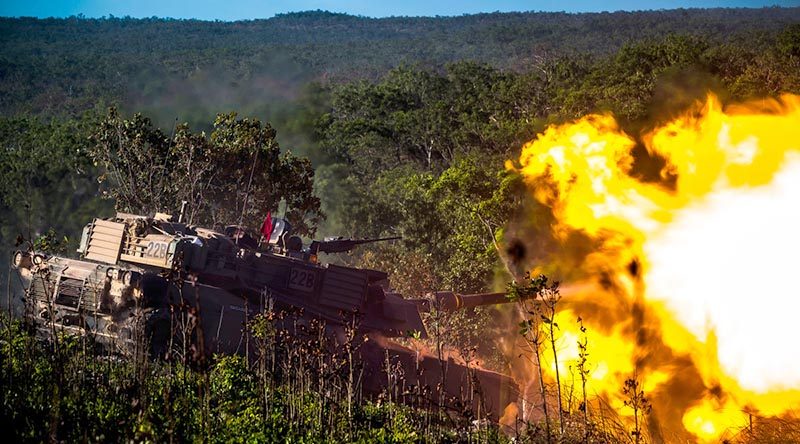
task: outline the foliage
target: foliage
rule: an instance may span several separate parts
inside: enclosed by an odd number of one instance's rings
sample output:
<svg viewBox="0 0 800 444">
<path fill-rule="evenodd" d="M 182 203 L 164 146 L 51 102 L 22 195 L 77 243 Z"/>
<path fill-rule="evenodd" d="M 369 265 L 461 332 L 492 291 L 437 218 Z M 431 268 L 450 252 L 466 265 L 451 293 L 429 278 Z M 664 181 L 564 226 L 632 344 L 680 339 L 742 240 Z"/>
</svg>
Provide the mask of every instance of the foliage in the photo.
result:
<svg viewBox="0 0 800 444">
<path fill-rule="evenodd" d="M 275 131 L 268 123 L 263 125 L 258 119 L 238 119 L 235 113 L 218 115 L 209 139 L 203 133 L 193 134 L 186 124 L 178 125 L 172 138 L 165 136 L 148 118 L 137 113 L 130 119 L 123 119 L 113 107 L 92 136 L 91 156 L 104 170 L 98 181 L 107 185 L 106 195 L 114 200 L 118 210 L 140 214 L 153 214 L 159 211 L 174 211 L 181 207 L 182 200 L 188 202 L 186 215 L 188 223 L 216 226 L 234 222 L 257 227 L 267 212 L 277 212 L 280 202 L 284 200 L 286 216 L 300 234 L 312 234 L 322 217 L 319 199 L 313 195 L 313 170 L 308 160 L 295 157 L 288 152 L 281 154 Z"/>
<path fill-rule="evenodd" d="M 351 217 L 360 223 L 350 228 L 360 235 L 374 236 L 389 233 L 403 236 L 401 254 L 396 247 L 381 245 L 363 251 L 370 252 L 371 266 L 384 267 L 396 281 L 408 278 L 412 282 L 428 282 L 431 287 L 409 293 L 413 294 L 447 287 L 462 292 L 481 292 L 490 283 L 498 257 L 504 254 L 499 240 L 505 223 L 514 217 L 523 198 L 521 179 L 513 172 L 501 171 L 471 155 L 457 160 L 439 175 L 407 169 L 388 170 L 371 184 L 366 195 L 351 196 Z M 423 272 L 422 264 L 429 264 L 430 279 L 422 280 L 416 277 Z M 399 252 L 408 264 L 393 261 Z"/>
<path fill-rule="evenodd" d="M 177 117 L 194 125 L 207 124 L 220 109 L 236 109 L 247 115 L 262 115 L 272 122 L 274 114 L 286 109 L 305 83 L 314 78 L 344 82 L 356 79 L 373 79 L 404 63 L 416 63 L 436 70 L 458 60 L 474 60 L 503 70 L 528 71 L 536 68 L 542 59 L 578 53 L 606 56 L 629 43 L 672 33 L 707 36 L 717 42 L 729 42 L 738 47 L 752 47 L 765 35 L 769 38 L 785 26 L 799 21 L 799 8 L 717 8 L 583 14 L 552 13 L 497 13 L 435 18 L 396 17 L 376 19 L 315 11 L 279 15 L 270 19 L 229 23 L 150 18 L 142 19 L 108 17 L 101 19 L 74 17 L 62 19 L 0 18 L 0 114 L 9 115 L 21 112 L 54 115 L 94 108 L 96 102 L 118 103 L 126 110 L 143 110 L 166 126 Z"/>
<path fill-rule="evenodd" d="M 36 238 L 32 243 L 32 247 L 34 251 L 43 252 L 54 255 L 66 255 L 68 250 L 67 249 L 70 242 L 69 238 L 66 236 L 59 236 L 51 227 L 48 231 Z"/>
<path fill-rule="evenodd" d="M 524 422 L 506 429 L 458 417 L 455 411 L 444 422 L 430 411 L 393 402 L 385 396 L 357 401 L 350 413 L 341 402 L 344 396 L 341 385 L 333 383 L 322 386 L 311 382 L 319 379 L 333 382 L 339 369 L 316 367 L 315 362 L 333 363 L 343 348 L 319 355 L 318 337 L 295 338 L 274 350 L 266 350 L 278 360 L 275 374 L 241 356 L 217 356 L 205 367 L 177 360 L 153 361 L 133 361 L 111 356 L 92 347 L 92 340 L 62 335 L 49 342 L 36 339 L 29 325 L 0 315 L 0 424 L 11 442 L 73 441 L 94 442 L 294 442 L 417 443 L 421 442 L 542 443 L 628 442 L 644 440 L 644 425 L 638 422 L 633 430 L 619 424 L 614 412 L 563 412 L 563 432 L 556 436 L 545 428 L 546 422 Z M 727 442 L 755 443 L 782 442 L 799 434 L 796 419 L 753 417 L 750 425 L 742 429 Z M 622 391 L 640 421 L 648 413 L 649 403 L 636 379 L 627 379 Z M 264 321 L 273 326 L 280 315 Z M 265 328 L 258 321 L 252 328 Z M 303 350 L 293 354 L 296 346 Z"/>
<path fill-rule="evenodd" d="M 0 227 L 0 248 L 6 251 L 15 246 L 14 238 L 35 239 L 41 235 L 49 236 L 51 243 L 55 238 L 52 233 L 60 233 L 72 241 L 59 247 L 64 251 L 73 251 L 77 246 L 74 240 L 79 239 L 82 226 L 92 218 L 107 215 L 110 209 L 100 198 L 94 178 L 96 171 L 86 153 L 88 145 L 88 136 L 97 119 L 93 113 L 88 113 L 79 118 L 67 120 L 45 120 L 34 117 L 0 117 L 0 215 L 4 223 Z"/>
<path fill-rule="evenodd" d="M 534 91 L 526 92 L 520 85 L 520 77 L 475 63 L 463 62 L 449 65 L 444 76 L 429 71 L 403 67 L 392 70 L 378 83 L 357 82 L 344 85 L 334 91 L 330 113 L 320 119 L 323 147 L 334 160 L 349 164 L 358 178 L 367 181 L 372 180 L 377 172 L 409 163 L 435 171 L 445 168 L 458 158 L 476 152 L 486 155 L 507 155 L 533 134 L 533 116 L 530 106 L 518 106 L 519 103 L 531 104 Z"/>
<path fill-rule="evenodd" d="M 438 442 L 434 435 L 423 435 L 432 422 L 427 413 L 384 400 L 360 400 L 349 413 L 342 403 L 341 386 L 334 384 L 338 366 L 315 367 L 315 361 L 333 365 L 343 348 L 329 352 L 313 338 L 307 340 L 297 337 L 275 350 L 279 372 L 262 374 L 263 368 L 251 364 L 242 356 L 216 356 L 207 368 L 176 361 L 132 361 L 96 352 L 88 338 L 60 336 L 53 342 L 37 341 L 24 323 L 3 317 L 0 348 L 0 422 L 12 442 L 68 441 L 139 442 L 191 441 L 230 442 L 371 442 L 396 443 Z M 317 378 L 325 378 L 331 383 L 326 386 L 308 384 Z M 302 348 L 312 353 L 293 353 L 291 346 Z M 443 423 L 448 437 L 458 433 Z M 496 434 L 493 442 L 502 441 L 502 437 Z M 323 356 L 312 350 L 319 346 Z"/>
</svg>

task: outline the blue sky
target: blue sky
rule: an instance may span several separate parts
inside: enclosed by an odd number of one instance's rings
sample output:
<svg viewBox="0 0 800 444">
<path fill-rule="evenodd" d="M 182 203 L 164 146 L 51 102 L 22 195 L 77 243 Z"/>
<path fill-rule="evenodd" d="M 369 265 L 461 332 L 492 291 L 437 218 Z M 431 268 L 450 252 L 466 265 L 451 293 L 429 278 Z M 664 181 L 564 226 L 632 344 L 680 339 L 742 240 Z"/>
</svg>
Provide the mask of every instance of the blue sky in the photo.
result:
<svg viewBox="0 0 800 444">
<path fill-rule="evenodd" d="M 114 16 L 192 18 L 208 20 L 239 20 L 271 17 L 278 13 L 319 9 L 373 17 L 455 15 L 500 11 L 554 11 L 585 12 L 702 7 L 735 7 L 800 6 L 800 0 L 563 0 L 543 0 L 533 1 L 511 0 L 482 1 L 472 0 L 422 0 L 400 1 L 364 0 L 306 0 L 298 1 L 276 0 L 196 0 L 192 1 L 176 0 L 0 0 L 0 16 L 64 17 L 81 14 L 90 17 Z"/>
</svg>

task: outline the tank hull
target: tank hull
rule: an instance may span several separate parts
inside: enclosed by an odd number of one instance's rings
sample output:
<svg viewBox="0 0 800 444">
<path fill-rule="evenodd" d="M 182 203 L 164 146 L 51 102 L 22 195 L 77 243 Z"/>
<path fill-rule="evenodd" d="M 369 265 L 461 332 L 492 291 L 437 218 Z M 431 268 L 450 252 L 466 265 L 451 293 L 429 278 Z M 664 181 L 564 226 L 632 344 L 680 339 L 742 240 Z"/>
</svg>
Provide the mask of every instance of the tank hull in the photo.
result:
<svg viewBox="0 0 800 444">
<path fill-rule="evenodd" d="M 41 337 L 50 338 L 63 334 L 83 336 L 107 353 L 124 356 L 142 353 L 155 358 L 177 359 L 202 365 L 215 354 L 240 354 L 254 361 L 259 360 L 258 335 L 252 328 L 258 318 L 269 319 L 272 330 L 302 342 L 310 325 L 322 325 L 328 354 L 339 354 L 349 339 L 358 368 L 361 393 L 374 398 L 389 396 L 395 401 L 426 408 L 444 407 L 448 410 L 497 421 L 506 409 L 517 402 L 519 391 L 513 379 L 504 375 L 415 351 L 383 335 L 369 323 L 369 311 L 361 314 L 340 312 L 337 320 L 286 302 L 287 298 L 276 292 L 257 292 L 251 288 L 228 289 L 203 283 L 196 279 L 173 279 L 140 267 L 113 265 L 56 257 L 37 256 L 35 264 L 31 254 L 15 259 L 15 271 L 22 284 L 13 297 Z M 355 335 L 347 329 L 348 325 L 357 330 Z"/>
</svg>

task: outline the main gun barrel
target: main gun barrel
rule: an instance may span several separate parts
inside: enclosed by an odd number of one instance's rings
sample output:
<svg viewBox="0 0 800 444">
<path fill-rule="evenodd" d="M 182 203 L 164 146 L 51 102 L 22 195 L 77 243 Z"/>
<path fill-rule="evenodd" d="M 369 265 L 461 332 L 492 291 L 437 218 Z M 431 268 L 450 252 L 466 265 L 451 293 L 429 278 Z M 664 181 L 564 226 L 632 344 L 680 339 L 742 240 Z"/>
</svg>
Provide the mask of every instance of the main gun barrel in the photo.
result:
<svg viewBox="0 0 800 444">
<path fill-rule="evenodd" d="M 320 241 L 313 241 L 310 247 L 311 254 L 317 254 L 321 252 L 328 253 L 336 253 L 347 252 L 359 245 L 370 243 L 395 240 L 402 238 L 397 236 L 394 237 L 363 239 L 336 239 Z"/>
<path fill-rule="evenodd" d="M 413 300 L 422 311 L 430 311 L 432 303 L 437 310 L 449 312 L 466 309 L 487 305 L 503 304 L 513 302 L 508 298 L 507 293 L 500 292 L 496 293 L 460 294 L 448 291 L 430 292 L 427 299 L 417 299 Z"/>
</svg>

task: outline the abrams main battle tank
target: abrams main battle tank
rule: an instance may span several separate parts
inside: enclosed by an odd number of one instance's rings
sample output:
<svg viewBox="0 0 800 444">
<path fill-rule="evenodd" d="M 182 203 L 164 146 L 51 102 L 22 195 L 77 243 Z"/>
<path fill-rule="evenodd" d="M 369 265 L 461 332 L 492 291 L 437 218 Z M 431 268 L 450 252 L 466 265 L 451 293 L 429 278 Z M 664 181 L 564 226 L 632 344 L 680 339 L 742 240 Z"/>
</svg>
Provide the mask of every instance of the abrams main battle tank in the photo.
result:
<svg viewBox="0 0 800 444">
<path fill-rule="evenodd" d="M 366 339 L 357 351 L 363 370 L 363 389 L 377 396 L 391 381 L 387 374 L 387 363 L 403 371 L 405 385 L 428 389 L 419 391 L 432 399 L 465 401 L 494 421 L 519 400 L 519 389 L 510 377 L 446 359 L 439 359 L 403 346 L 392 338 L 427 337 L 420 312 L 436 308 L 443 312 L 509 301 L 502 293 L 463 295 L 450 292 L 436 292 L 426 299 L 407 299 L 389 290 L 386 272 L 320 263 L 319 254 L 346 252 L 360 244 L 391 239 L 327 239 L 304 246 L 300 238 L 292 235 L 288 221 L 275 218 L 267 238 L 258 239 L 241 226 L 230 226 L 220 231 L 188 225 L 161 212 L 152 217 L 118 213 L 114 218 L 96 219 L 84 227 L 79 249 L 81 260 L 24 251 L 15 252 L 11 261 L 23 284 L 16 297 L 24 302 L 25 314 L 43 337 L 66 332 L 91 337 L 96 344 L 116 354 L 127 355 L 144 350 L 153 357 L 175 354 L 208 356 L 214 353 L 249 354 L 253 346 L 249 322 L 267 312 L 290 311 L 302 322 L 322 321 L 326 335 L 341 339 L 351 327 Z"/>
</svg>

